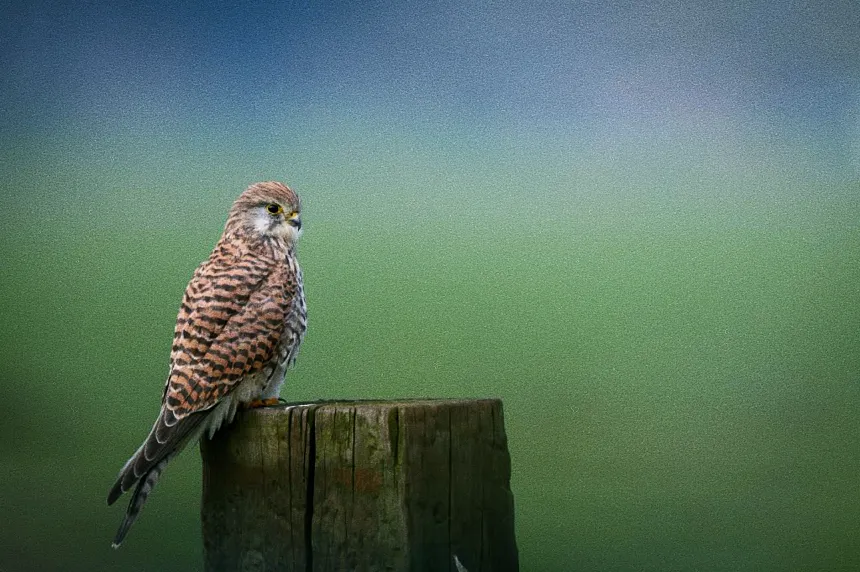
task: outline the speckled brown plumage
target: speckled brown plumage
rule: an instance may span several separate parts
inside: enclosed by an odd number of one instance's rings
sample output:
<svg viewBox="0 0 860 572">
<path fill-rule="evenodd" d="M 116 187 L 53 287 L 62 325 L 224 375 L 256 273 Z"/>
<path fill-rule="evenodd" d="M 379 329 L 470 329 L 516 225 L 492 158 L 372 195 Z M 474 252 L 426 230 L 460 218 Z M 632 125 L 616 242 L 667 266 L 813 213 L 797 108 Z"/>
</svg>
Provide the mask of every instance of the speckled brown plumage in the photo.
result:
<svg viewBox="0 0 860 572">
<path fill-rule="evenodd" d="M 194 441 L 205 431 L 212 433 L 225 421 L 231 421 L 239 405 L 256 399 L 277 396 L 287 368 L 294 362 L 306 328 L 306 313 L 301 272 L 294 249 L 301 230 L 300 198 L 284 184 L 266 181 L 249 187 L 233 204 L 222 236 L 209 258 L 198 267 L 186 289 L 177 318 L 168 377 L 163 393 L 161 411 L 148 437 L 122 469 L 107 499 L 110 505 L 124 492 L 135 487 L 126 515 L 114 541 L 115 548 L 120 544 L 167 463 L 187 444 Z"/>
</svg>

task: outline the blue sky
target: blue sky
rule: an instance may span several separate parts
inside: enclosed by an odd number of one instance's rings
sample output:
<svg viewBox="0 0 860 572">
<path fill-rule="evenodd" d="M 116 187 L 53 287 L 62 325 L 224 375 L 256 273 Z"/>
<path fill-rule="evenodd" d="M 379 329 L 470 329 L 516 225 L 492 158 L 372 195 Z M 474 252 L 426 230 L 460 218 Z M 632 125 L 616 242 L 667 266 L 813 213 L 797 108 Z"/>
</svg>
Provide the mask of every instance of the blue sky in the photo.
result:
<svg viewBox="0 0 860 572">
<path fill-rule="evenodd" d="M 551 2 L 333 3 L 81 3 L 27 2 L 6 8 L 14 14 L 2 24 L 4 133 L 21 133 L 71 120 L 115 123 L 192 121 L 243 120 L 323 105 L 357 113 L 372 111 L 418 120 L 520 128 L 584 126 L 603 120 L 658 121 L 665 118 L 710 113 L 783 126 L 789 131 L 845 142 L 856 136 L 860 78 L 860 8 L 853 2 L 745 2 L 720 5 L 675 2 L 647 3 Z"/>
<path fill-rule="evenodd" d="M 492 203 L 503 180 L 528 189 L 551 217 L 563 195 L 578 194 L 612 202 L 615 191 L 657 201 L 667 184 L 682 202 L 703 199 L 737 205 L 740 197 L 753 197 L 762 206 L 752 217 L 775 210 L 774 201 L 814 201 L 855 199 L 860 161 L 860 8 L 855 2 L 626 3 L 574 2 L 175 3 L 29 2 L 11 5 L 0 29 L 0 92 L 5 108 L 0 120 L 0 158 L 9 166 L 5 202 L 34 193 L 65 201 L 63 210 L 99 203 L 80 199 L 136 193 L 134 207 L 155 217 L 165 192 L 192 195 L 202 189 L 219 189 L 212 200 L 224 202 L 253 180 L 281 177 L 307 191 L 309 206 L 324 192 L 329 215 L 352 200 L 350 188 L 377 188 L 378 208 L 424 193 L 423 180 L 470 192 L 472 204 Z M 111 220 L 94 213 L 93 221 Z"/>
</svg>

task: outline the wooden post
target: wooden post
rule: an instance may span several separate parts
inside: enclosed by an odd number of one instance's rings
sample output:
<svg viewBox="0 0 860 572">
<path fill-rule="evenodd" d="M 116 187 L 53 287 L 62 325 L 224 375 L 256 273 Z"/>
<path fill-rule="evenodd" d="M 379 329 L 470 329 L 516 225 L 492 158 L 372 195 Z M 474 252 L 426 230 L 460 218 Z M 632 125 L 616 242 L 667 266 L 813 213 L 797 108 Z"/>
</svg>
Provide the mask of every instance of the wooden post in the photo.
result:
<svg viewBox="0 0 860 572">
<path fill-rule="evenodd" d="M 401 571 L 502 572 L 519 570 L 514 533 L 513 497 L 509 487 L 510 462 L 500 400 L 417 400 L 392 402 L 372 401 L 319 403 L 258 409 L 241 412 L 232 426 L 201 442 L 204 475 L 202 513 L 206 571 Z"/>
</svg>

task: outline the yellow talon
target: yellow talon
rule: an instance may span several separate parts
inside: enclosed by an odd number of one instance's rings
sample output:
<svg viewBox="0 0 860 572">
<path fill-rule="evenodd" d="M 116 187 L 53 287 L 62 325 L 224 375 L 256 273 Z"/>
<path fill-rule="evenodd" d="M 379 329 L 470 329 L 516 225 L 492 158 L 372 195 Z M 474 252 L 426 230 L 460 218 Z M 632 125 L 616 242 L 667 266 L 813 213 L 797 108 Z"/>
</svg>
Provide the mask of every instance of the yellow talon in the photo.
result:
<svg viewBox="0 0 860 572">
<path fill-rule="evenodd" d="M 256 399 L 246 403 L 244 408 L 249 409 L 267 407 L 273 406 L 279 404 L 279 398 L 268 398 L 266 399 Z"/>
</svg>

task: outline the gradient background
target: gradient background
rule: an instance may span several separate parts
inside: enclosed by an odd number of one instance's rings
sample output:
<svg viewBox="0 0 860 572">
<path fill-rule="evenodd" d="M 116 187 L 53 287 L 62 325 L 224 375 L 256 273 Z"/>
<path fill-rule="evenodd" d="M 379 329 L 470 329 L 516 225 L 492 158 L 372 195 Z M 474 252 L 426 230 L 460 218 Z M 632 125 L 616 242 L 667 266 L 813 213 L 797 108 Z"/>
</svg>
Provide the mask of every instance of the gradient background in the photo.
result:
<svg viewBox="0 0 860 572">
<path fill-rule="evenodd" d="M 855 1 L 695 3 L 513 2 L 204 3 L 48 2 L 3 2 L 0 20 L 0 175 L 0 570 L 191 570 L 201 568 L 199 453 L 191 449 L 171 466 L 121 550 L 108 547 L 125 505 L 108 509 L 103 501 L 117 471 L 146 434 L 157 412 L 179 299 L 192 272 L 218 239 L 231 201 L 252 181 L 287 181 L 303 195 L 306 229 L 300 249 L 310 313 L 309 335 L 283 393 L 287 399 L 497 396 L 505 400 L 522 570 L 857 570 L 860 566 L 860 8 Z"/>
</svg>

